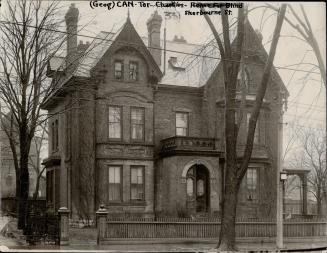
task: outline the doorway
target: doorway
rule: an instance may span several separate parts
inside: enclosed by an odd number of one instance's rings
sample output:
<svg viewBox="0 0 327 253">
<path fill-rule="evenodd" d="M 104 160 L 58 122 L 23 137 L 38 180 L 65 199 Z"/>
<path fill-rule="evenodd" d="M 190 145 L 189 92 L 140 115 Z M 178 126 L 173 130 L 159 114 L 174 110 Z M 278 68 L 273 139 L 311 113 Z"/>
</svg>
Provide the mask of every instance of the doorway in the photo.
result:
<svg viewBox="0 0 327 253">
<path fill-rule="evenodd" d="M 210 197 L 209 190 L 209 174 L 207 168 L 203 165 L 193 165 L 188 171 L 186 177 L 186 183 L 187 205 L 187 209 L 189 213 L 200 213 L 207 212 L 209 208 L 209 195 Z"/>
</svg>

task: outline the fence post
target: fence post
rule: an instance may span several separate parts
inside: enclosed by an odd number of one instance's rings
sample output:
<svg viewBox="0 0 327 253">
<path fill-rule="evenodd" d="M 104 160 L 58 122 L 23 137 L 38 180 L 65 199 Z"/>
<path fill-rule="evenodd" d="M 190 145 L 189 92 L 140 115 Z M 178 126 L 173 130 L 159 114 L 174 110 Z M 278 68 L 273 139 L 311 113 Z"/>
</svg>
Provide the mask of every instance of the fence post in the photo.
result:
<svg viewBox="0 0 327 253">
<path fill-rule="evenodd" d="M 60 245 L 69 245 L 69 215 L 70 211 L 65 207 L 61 207 L 58 211 L 59 219 L 59 237 Z"/>
<path fill-rule="evenodd" d="M 106 228 L 106 221 L 108 213 L 108 212 L 104 205 L 102 204 L 96 213 L 97 231 L 97 244 L 101 244 L 101 241 L 105 238 Z"/>
</svg>

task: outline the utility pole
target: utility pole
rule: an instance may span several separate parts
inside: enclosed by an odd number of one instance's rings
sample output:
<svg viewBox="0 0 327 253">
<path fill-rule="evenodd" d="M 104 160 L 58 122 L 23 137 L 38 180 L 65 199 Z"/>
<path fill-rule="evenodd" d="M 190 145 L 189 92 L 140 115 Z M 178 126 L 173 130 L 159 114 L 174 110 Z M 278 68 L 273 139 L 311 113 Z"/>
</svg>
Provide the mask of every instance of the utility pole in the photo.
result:
<svg viewBox="0 0 327 253">
<path fill-rule="evenodd" d="M 283 140 L 283 104 L 281 100 L 281 110 L 279 114 L 278 125 L 278 148 L 277 157 L 278 155 L 277 164 L 276 174 L 277 184 L 277 203 L 276 210 L 277 208 L 276 219 L 276 245 L 278 249 L 280 249 L 284 248 L 283 235 L 283 192 L 284 178 L 280 178 L 282 177 L 282 168 L 283 164 L 282 160 Z"/>
</svg>

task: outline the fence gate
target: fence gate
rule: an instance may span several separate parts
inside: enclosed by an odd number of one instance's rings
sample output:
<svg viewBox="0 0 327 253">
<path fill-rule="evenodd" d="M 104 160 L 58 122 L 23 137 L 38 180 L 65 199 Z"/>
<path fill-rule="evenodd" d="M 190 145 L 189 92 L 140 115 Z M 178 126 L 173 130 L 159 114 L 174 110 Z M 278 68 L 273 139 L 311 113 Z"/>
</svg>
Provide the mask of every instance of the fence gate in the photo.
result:
<svg viewBox="0 0 327 253">
<path fill-rule="evenodd" d="M 43 243 L 54 244 L 59 245 L 59 218 L 57 214 L 37 213 L 32 212 L 28 214 L 27 222 L 26 237 L 26 241 L 31 244 L 35 244 L 43 242 Z"/>
</svg>

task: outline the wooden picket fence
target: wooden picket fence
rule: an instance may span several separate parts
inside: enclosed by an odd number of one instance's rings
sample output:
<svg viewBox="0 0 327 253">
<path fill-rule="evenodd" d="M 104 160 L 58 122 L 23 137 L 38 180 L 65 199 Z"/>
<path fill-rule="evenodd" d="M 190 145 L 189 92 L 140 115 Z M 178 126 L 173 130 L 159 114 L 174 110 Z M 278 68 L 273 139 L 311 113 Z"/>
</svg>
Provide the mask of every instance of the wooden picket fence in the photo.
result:
<svg viewBox="0 0 327 253">
<path fill-rule="evenodd" d="M 180 218 L 168 218 L 146 219 L 138 218 L 126 220 L 122 219 L 111 219 L 106 220 L 106 228 L 104 240 L 130 240 L 135 239 L 139 240 L 146 239 L 203 239 L 218 238 L 221 224 L 221 221 L 217 218 L 204 218 L 200 219 Z M 323 219 L 297 219 L 284 221 L 284 237 L 318 237 L 327 236 L 327 221 Z M 257 220 L 239 219 L 236 223 L 236 238 L 264 238 L 276 236 L 276 221 L 272 220 Z"/>
</svg>

